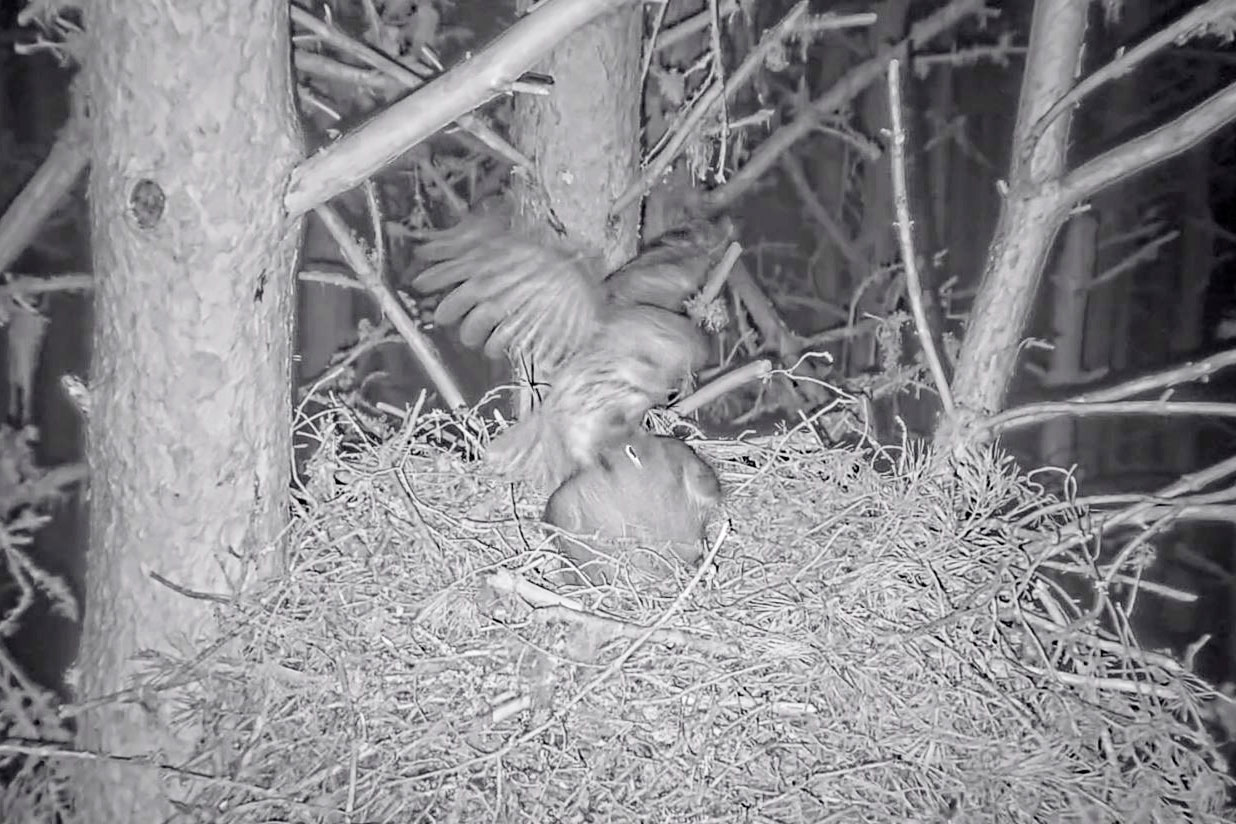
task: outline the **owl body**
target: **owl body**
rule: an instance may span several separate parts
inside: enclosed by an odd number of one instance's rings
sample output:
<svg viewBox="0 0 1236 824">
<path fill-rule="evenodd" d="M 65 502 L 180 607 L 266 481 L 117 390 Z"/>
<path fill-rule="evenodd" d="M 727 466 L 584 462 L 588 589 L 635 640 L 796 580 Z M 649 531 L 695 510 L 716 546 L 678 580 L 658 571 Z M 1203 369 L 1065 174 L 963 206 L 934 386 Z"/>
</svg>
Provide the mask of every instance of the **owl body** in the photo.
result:
<svg viewBox="0 0 1236 824">
<path fill-rule="evenodd" d="M 572 560 L 580 573 L 594 583 L 612 583 L 620 565 L 656 578 L 665 577 L 677 563 L 693 568 L 702 556 L 707 520 L 723 496 L 717 474 L 691 447 L 676 438 L 652 435 L 640 430 L 600 451 L 591 465 L 576 472 L 556 490 L 547 503 L 543 521 L 571 534 L 555 538 L 560 550 Z"/>
</svg>

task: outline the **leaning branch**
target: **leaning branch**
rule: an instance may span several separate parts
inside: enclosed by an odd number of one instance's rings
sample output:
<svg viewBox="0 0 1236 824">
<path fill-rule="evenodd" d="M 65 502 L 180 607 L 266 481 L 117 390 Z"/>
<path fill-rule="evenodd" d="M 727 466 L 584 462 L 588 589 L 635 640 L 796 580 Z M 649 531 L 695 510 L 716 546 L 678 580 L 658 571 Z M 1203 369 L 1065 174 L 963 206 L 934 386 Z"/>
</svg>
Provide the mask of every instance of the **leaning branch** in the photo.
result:
<svg viewBox="0 0 1236 824">
<path fill-rule="evenodd" d="M 907 281 L 906 286 L 920 344 L 935 384 L 945 414 L 951 418 L 955 413 L 954 403 L 946 374 L 932 336 L 924 306 L 922 282 L 913 243 L 906 170 L 905 148 L 906 136 L 903 124 L 900 77 L 900 61 L 895 59 L 889 62 L 888 85 L 891 130 L 890 163 L 894 195 L 897 234 Z"/>
<path fill-rule="evenodd" d="M 74 115 L 60 131 L 49 155 L 0 217 L 0 271 L 7 269 L 29 245 L 45 221 L 69 191 L 87 164 L 86 139 L 86 122 L 81 118 Z"/>
<path fill-rule="evenodd" d="M 306 10 L 291 4 L 291 20 L 313 33 L 324 42 L 363 61 L 407 88 L 414 90 L 421 87 L 437 73 L 434 69 L 420 65 L 412 69 L 363 42 L 356 40 L 329 23 L 318 18 Z M 469 113 L 455 119 L 456 124 L 462 129 L 475 137 L 492 150 L 518 167 L 531 168 L 531 163 L 528 159 L 477 117 Z M 296 57 L 312 54 L 298 48 Z M 308 60 L 309 65 L 322 67 L 318 63 Z"/>
<path fill-rule="evenodd" d="M 447 406 L 452 409 L 466 408 L 464 397 L 429 341 L 411 318 L 396 294 L 373 264 L 360 243 L 338 214 L 327 205 L 316 207 L 315 213 L 336 242 L 345 260 L 378 303 L 383 313 L 404 339 L 431 381 L 438 390 Z"/>
<path fill-rule="evenodd" d="M 354 187 L 402 154 L 468 112 L 504 93 L 525 73 L 569 35 L 586 24 L 635 0 L 547 0 L 500 35 L 488 48 L 394 104 L 341 139 L 305 160 L 293 172 L 284 205 L 292 216 L 302 215 L 342 192 Z"/>
</svg>

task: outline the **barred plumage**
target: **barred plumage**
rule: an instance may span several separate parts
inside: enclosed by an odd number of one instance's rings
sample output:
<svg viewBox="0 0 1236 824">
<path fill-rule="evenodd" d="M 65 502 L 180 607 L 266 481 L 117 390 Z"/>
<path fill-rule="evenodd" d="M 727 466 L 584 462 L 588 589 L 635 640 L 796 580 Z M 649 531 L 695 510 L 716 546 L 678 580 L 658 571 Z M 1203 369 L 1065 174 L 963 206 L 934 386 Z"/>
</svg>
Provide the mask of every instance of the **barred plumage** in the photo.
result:
<svg viewBox="0 0 1236 824">
<path fill-rule="evenodd" d="M 640 430 L 611 445 L 597 455 L 594 464 L 572 476 L 556 490 L 547 503 L 543 520 L 578 537 L 563 536 L 557 544 L 593 583 L 607 583 L 613 580 L 616 563 L 609 556 L 622 554 L 623 548 L 609 539 L 632 539 L 645 545 L 627 556 L 630 566 L 660 577 L 667 560 L 654 554 L 666 549 L 688 567 L 696 565 L 701 557 L 706 524 L 712 509 L 721 502 L 722 488 L 715 472 L 687 445 L 676 438 L 654 436 Z"/>
<path fill-rule="evenodd" d="M 528 479 L 552 490 L 579 468 L 592 465 L 600 452 L 637 429 L 644 414 L 705 363 L 707 352 L 704 333 L 684 314 L 684 302 L 701 288 L 712 266 L 733 233 L 730 224 L 699 222 L 656 239 L 643 253 L 607 277 L 598 256 L 560 243 L 534 241 L 510 229 L 509 218 L 501 210 L 489 209 L 448 230 L 432 234 L 417 256 L 434 263 L 412 282 L 422 293 L 452 288 L 436 309 L 435 321 L 443 325 L 459 323 L 461 341 L 494 357 L 505 351 L 530 356 L 551 386 L 544 404 L 492 441 L 488 458 L 493 467 L 511 477 Z"/>
</svg>

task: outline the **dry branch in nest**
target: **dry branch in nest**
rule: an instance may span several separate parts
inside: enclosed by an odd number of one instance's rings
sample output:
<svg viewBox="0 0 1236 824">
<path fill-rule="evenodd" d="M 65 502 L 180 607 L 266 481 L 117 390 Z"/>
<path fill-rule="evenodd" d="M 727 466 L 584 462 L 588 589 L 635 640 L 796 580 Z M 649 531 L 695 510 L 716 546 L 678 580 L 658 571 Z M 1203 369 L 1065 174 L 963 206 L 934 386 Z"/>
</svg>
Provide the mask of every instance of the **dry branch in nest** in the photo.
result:
<svg viewBox="0 0 1236 824">
<path fill-rule="evenodd" d="M 562 565 L 538 520 L 543 505 L 435 445 L 464 435 L 446 416 L 413 415 L 401 433 L 380 445 L 356 436 L 356 417 L 341 412 L 313 462 L 286 550 L 286 573 L 217 606 L 220 635 L 198 639 L 195 657 L 154 662 L 159 686 L 142 694 L 200 732 L 200 758 L 163 769 L 191 812 L 213 822 L 560 821 L 1221 821 L 1226 777 L 1198 716 L 1215 694 L 1168 657 L 1140 650 L 1128 637 L 1119 600 L 1095 580 L 1068 588 L 1090 600 L 1074 603 L 1040 565 L 1075 550 L 1064 538 L 1081 528 L 1071 505 L 1046 497 L 992 452 L 941 473 L 913 448 L 880 456 L 894 471 L 877 473 L 869 453 L 822 446 L 803 429 L 754 442 L 695 441 L 727 486 L 726 518 L 710 532 L 711 564 L 658 581 L 618 580 L 603 589 L 563 584 Z M 58 768 L 60 755 L 34 762 Z"/>
</svg>

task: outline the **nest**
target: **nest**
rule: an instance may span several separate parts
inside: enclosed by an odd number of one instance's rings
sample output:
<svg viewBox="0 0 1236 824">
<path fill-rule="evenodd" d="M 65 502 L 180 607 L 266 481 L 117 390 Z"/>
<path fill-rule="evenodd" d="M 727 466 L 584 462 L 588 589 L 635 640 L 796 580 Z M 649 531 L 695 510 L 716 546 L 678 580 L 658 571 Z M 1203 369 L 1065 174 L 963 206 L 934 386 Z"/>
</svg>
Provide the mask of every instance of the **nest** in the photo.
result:
<svg viewBox="0 0 1236 824">
<path fill-rule="evenodd" d="M 1137 648 L 1124 621 L 1119 591 L 1091 581 L 1079 602 L 1041 571 L 1045 557 L 1065 558 L 1078 513 L 1031 484 L 993 450 L 942 469 L 924 452 L 825 448 L 805 429 L 748 442 L 696 440 L 693 444 L 719 471 L 728 496 L 703 568 L 652 583 L 619 579 L 604 589 L 571 584 L 538 518 L 543 503 L 477 472 L 476 465 L 437 445 L 454 424 L 434 414 L 419 416 L 383 443 L 341 443 L 337 426 L 313 462 L 287 546 L 286 573 L 218 609 L 218 642 L 196 661 L 166 660 L 167 669 L 191 666 L 200 678 L 177 693 L 186 723 L 211 732 L 200 745 L 220 779 L 190 781 L 186 805 L 214 822 L 552 821 L 557 822 L 1222 821 L 1228 780 L 1200 717 L 1215 692 L 1167 656 Z"/>
</svg>

